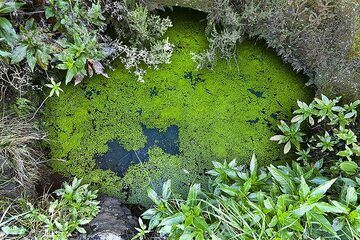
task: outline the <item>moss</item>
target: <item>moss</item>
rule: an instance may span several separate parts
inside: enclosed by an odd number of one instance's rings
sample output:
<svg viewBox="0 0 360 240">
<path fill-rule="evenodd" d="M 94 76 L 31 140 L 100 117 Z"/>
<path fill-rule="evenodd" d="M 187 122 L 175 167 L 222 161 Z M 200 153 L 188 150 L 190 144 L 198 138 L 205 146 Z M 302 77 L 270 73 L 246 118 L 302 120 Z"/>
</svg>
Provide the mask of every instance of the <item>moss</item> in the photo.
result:
<svg viewBox="0 0 360 240">
<path fill-rule="evenodd" d="M 360 19 L 358 24 L 359 26 L 359 28 L 356 33 L 355 36 L 354 42 L 350 53 L 350 57 L 353 58 L 360 58 Z"/>
<path fill-rule="evenodd" d="M 245 42 L 237 48 L 237 65 L 220 61 L 213 70 L 196 71 L 196 65 L 191 59 L 191 52 L 200 52 L 208 46 L 204 32 L 205 25 L 199 23 L 203 16 L 190 12 L 171 14 L 174 26 L 167 34 L 172 43 L 176 46 L 171 64 L 163 66 L 160 70 L 149 70 L 145 77 L 145 83 L 140 83 L 117 62 L 115 66 L 116 70 L 109 73 L 110 78 L 96 77 L 78 87 L 68 86 L 64 87 L 64 93 L 58 98 L 51 98 L 46 105 L 48 130 L 50 134 L 54 170 L 84 178 L 88 182 L 95 184 L 102 192 L 127 199 L 128 202 L 146 204 L 146 188 L 150 183 L 157 188 L 168 178 L 172 178 L 179 194 L 192 182 L 202 182 L 205 178 L 204 173 L 213 160 L 236 159 L 245 163 L 254 151 L 263 163 L 275 161 L 282 157 L 281 148 L 269 140 L 278 122 L 276 116 L 283 118 L 289 114 L 297 99 L 309 101 L 313 93 L 304 86 L 303 77 L 295 73 L 270 49 L 250 41 Z M 152 128 L 165 129 L 171 125 L 179 125 L 179 136 L 180 154 L 175 156 L 168 155 L 158 148 L 150 149 L 150 161 L 131 166 L 126 175 L 122 179 L 109 170 L 105 171 L 97 168 L 94 157 L 103 154 L 107 151 L 107 142 L 116 138 L 127 150 L 138 150 L 146 144 L 146 137 L 142 132 L 142 124 Z M 63 158 L 67 161 L 57 161 Z"/>
</svg>

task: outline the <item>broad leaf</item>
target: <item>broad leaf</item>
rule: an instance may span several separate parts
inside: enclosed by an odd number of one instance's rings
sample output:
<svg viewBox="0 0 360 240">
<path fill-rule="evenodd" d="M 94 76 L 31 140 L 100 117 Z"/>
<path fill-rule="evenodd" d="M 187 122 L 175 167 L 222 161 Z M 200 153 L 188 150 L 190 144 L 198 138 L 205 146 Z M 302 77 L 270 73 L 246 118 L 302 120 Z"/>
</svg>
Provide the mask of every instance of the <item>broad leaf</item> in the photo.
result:
<svg viewBox="0 0 360 240">
<path fill-rule="evenodd" d="M 19 45 L 21 46 L 16 47 L 12 53 L 11 62 L 13 64 L 21 62 L 26 56 L 27 46 Z"/>
<path fill-rule="evenodd" d="M 295 187 L 294 183 L 290 178 L 290 177 L 286 175 L 281 171 L 272 165 L 268 168 L 268 169 L 275 180 L 281 185 L 282 189 L 283 192 L 289 194 L 291 193 L 292 195 L 295 191 Z"/>
<path fill-rule="evenodd" d="M 324 195 L 327 191 L 337 179 L 337 178 L 330 180 L 313 189 L 310 193 L 311 198 L 312 197 L 318 195 Z"/>
</svg>

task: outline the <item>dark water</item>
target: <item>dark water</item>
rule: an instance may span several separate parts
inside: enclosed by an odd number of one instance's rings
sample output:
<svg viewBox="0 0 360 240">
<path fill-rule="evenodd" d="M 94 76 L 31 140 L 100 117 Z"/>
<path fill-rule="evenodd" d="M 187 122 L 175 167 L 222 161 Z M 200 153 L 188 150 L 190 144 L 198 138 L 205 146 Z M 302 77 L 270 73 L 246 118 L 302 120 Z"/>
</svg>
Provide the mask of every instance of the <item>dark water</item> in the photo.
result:
<svg viewBox="0 0 360 240">
<path fill-rule="evenodd" d="M 148 128 L 143 125 L 142 127 L 143 133 L 147 138 L 147 142 L 144 148 L 136 150 L 126 150 L 117 140 L 113 140 L 108 143 L 109 151 L 103 155 L 94 157 L 97 163 L 99 168 L 106 170 L 110 169 L 115 172 L 120 176 L 124 176 L 127 170 L 131 164 L 136 164 L 147 161 L 149 157 L 148 150 L 153 147 L 158 147 L 162 148 L 164 152 L 174 155 L 179 154 L 179 150 L 178 135 L 179 131 L 178 126 L 173 125 L 167 128 L 165 132 L 161 132 L 157 129 L 153 128 Z"/>
<path fill-rule="evenodd" d="M 254 89 L 247 89 L 248 91 L 249 92 L 253 94 L 257 97 L 260 98 L 266 98 L 264 97 L 263 97 L 263 93 L 265 92 L 258 91 L 252 90 Z"/>
</svg>

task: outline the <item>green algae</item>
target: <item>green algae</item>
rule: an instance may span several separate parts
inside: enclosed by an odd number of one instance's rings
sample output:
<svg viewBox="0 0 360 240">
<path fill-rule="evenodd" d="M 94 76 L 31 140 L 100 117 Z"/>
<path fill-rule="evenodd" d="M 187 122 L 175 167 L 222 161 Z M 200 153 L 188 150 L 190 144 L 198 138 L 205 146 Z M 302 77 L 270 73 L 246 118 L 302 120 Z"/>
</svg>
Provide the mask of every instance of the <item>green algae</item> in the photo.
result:
<svg viewBox="0 0 360 240">
<path fill-rule="evenodd" d="M 198 23 L 204 16 L 192 11 L 169 14 L 175 26 L 166 33 L 175 48 L 171 64 L 162 66 L 160 70 L 149 70 L 144 79 L 145 83 L 136 82 L 136 77 L 126 71 L 119 63 L 115 63 L 115 71 L 109 73 L 110 78 L 96 77 L 77 87 L 66 86 L 59 98 L 51 98 L 46 104 L 46 115 L 54 170 L 79 177 L 99 188 L 101 192 L 122 198 L 130 203 L 147 204 L 146 189 L 149 185 L 158 189 L 163 181 L 171 178 L 176 192 L 181 194 L 191 182 L 206 182 L 205 172 L 211 165 L 211 161 L 237 158 L 241 162 L 247 162 L 254 151 L 263 164 L 276 161 L 283 158 L 280 146 L 268 140 L 274 133 L 279 118 L 284 118 L 289 115 L 297 100 L 310 101 L 312 97 L 312 91 L 305 88 L 303 76 L 295 74 L 289 66 L 284 64 L 276 54 L 262 44 L 246 41 L 237 48 L 237 65 L 219 61 L 213 70 L 196 70 L 196 64 L 191 59 L 191 52 L 199 52 L 207 48 L 207 41 L 204 33 L 205 25 Z M 173 156 L 163 152 L 161 148 L 154 148 L 149 151 L 149 161 L 131 166 L 124 177 L 120 178 L 112 171 L 98 169 L 94 157 L 108 152 L 107 142 L 116 139 L 128 150 L 136 150 L 145 146 L 146 138 L 142 131 L 142 124 L 150 128 L 157 128 L 163 130 L 172 125 L 179 126 L 179 140 L 180 154 Z"/>
</svg>

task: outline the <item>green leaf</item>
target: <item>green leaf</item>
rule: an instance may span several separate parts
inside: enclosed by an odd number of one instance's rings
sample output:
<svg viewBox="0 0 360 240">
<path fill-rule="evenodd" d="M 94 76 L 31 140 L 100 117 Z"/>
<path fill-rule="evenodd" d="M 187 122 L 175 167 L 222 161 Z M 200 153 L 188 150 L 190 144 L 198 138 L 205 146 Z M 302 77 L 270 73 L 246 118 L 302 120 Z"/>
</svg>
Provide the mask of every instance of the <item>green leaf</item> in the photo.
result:
<svg viewBox="0 0 360 240">
<path fill-rule="evenodd" d="M 319 202 L 315 204 L 317 208 L 323 212 L 330 213 L 346 213 L 345 209 L 343 208 L 339 208 L 338 206 L 332 205 L 328 203 L 324 202 Z"/>
<path fill-rule="evenodd" d="M 318 195 L 324 195 L 327 191 L 337 179 L 337 178 L 330 180 L 313 189 L 310 193 L 311 198 L 312 197 Z"/>
<path fill-rule="evenodd" d="M 294 183 L 289 177 L 272 165 L 268 168 L 268 169 L 275 180 L 281 185 L 282 189 L 283 192 L 286 193 L 290 194 L 291 193 L 293 194 L 295 191 L 295 187 Z"/>
<path fill-rule="evenodd" d="M 77 226 L 76 229 L 79 233 L 86 234 L 86 230 L 82 227 Z"/>
<path fill-rule="evenodd" d="M 285 144 L 284 149 L 284 154 L 286 154 L 290 151 L 291 147 L 291 141 L 289 141 Z"/>
<path fill-rule="evenodd" d="M 5 226 L 0 229 L 6 234 L 9 235 L 24 235 L 26 233 L 26 229 L 24 227 L 10 226 Z"/>
<path fill-rule="evenodd" d="M 296 209 L 292 211 L 293 214 L 298 217 L 302 217 L 304 215 L 309 211 L 313 209 L 316 206 L 313 204 L 305 204 L 307 203 L 300 205 L 299 208 Z"/>
<path fill-rule="evenodd" d="M 358 168 L 358 166 L 356 162 L 352 161 L 345 161 L 340 164 L 340 169 L 346 173 L 350 175 L 354 175 L 356 172 Z"/>
<path fill-rule="evenodd" d="M 303 176 L 301 177 L 301 181 L 299 189 L 299 194 L 302 199 L 306 199 L 306 198 L 308 195 L 310 191 L 309 187 L 306 182 Z"/>
<path fill-rule="evenodd" d="M 45 15 L 46 19 L 48 19 L 55 16 L 52 8 L 50 7 L 45 7 Z"/>
<path fill-rule="evenodd" d="M 357 199 L 357 193 L 355 188 L 350 186 L 350 187 L 347 188 L 346 197 L 346 203 L 349 204 L 353 204 L 355 205 L 357 201 L 358 197 Z"/>
<path fill-rule="evenodd" d="M 35 57 L 32 53 L 28 51 L 26 55 L 26 59 L 29 66 L 32 72 L 33 72 L 36 64 L 36 60 L 37 61 Z"/>
<path fill-rule="evenodd" d="M 320 229 L 332 235 L 337 237 L 337 234 L 331 224 L 323 215 L 315 213 L 316 212 L 311 211 L 307 213 L 307 215 L 313 223 L 317 224 L 318 225 L 323 229 Z"/>
<path fill-rule="evenodd" d="M 185 218 L 185 217 L 182 212 L 181 214 L 180 212 L 178 213 L 177 213 L 173 215 L 162 220 L 160 224 L 158 225 L 161 226 L 172 226 L 176 224 L 180 224 L 180 223 L 184 222 Z"/>
<path fill-rule="evenodd" d="M 150 199 L 157 205 L 159 205 L 161 202 L 157 194 L 153 189 L 149 188 L 147 190 L 147 194 Z"/>
<path fill-rule="evenodd" d="M 76 69 L 74 68 L 70 68 L 72 69 L 68 69 L 66 76 L 66 78 L 65 83 L 68 84 L 73 78 L 76 74 Z"/>
<path fill-rule="evenodd" d="M 200 184 L 195 184 L 190 187 L 187 199 L 187 201 L 190 205 L 194 205 L 195 203 L 195 201 L 196 203 L 198 199 L 198 195 L 200 192 Z"/>
<path fill-rule="evenodd" d="M 340 211 L 345 213 L 349 213 L 349 212 L 351 209 L 344 204 L 340 202 L 336 201 L 331 201 L 332 204 Z"/>
<path fill-rule="evenodd" d="M 285 212 L 281 214 L 280 214 L 278 218 L 281 223 L 287 227 L 285 228 L 289 228 L 296 231 L 303 232 L 304 230 L 303 226 L 300 223 L 298 218 L 295 218 L 293 214 L 289 212 Z"/>
<path fill-rule="evenodd" d="M 253 154 L 250 162 L 250 174 L 252 177 L 256 176 L 258 168 L 257 160 L 255 154 Z"/>
<path fill-rule="evenodd" d="M 24 3 L 13 1 L 6 1 L 2 0 L 1 2 L 0 0 L 0 14 L 4 14 L 13 12 L 18 9 L 22 6 L 24 5 Z"/>
<path fill-rule="evenodd" d="M 9 52 L 4 51 L 0 50 L 0 57 L 11 57 L 12 54 Z"/>
<path fill-rule="evenodd" d="M 209 226 L 208 225 L 204 219 L 203 217 L 195 217 L 193 221 L 194 226 L 198 228 L 199 229 L 203 230 L 204 232 L 208 231 Z"/>
<path fill-rule="evenodd" d="M 167 200 L 167 198 L 168 200 L 171 194 L 171 181 L 170 179 L 163 184 L 162 193 L 162 198 Z"/>
<path fill-rule="evenodd" d="M 19 45 L 21 46 L 16 47 L 12 53 L 11 62 L 13 64 L 21 62 L 26 56 L 26 54 L 27 46 Z"/>
<path fill-rule="evenodd" d="M 16 37 L 17 36 L 15 31 L 10 21 L 7 19 L 3 17 L 0 17 L 0 38 L 4 38 L 9 45 L 12 45 L 12 43 Z"/>
<path fill-rule="evenodd" d="M 272 137 L 269 139 L 272 141 L 280 141 L 281 140 L 286 136 L 282 135 L 276 135 Z"/>
</svg>

